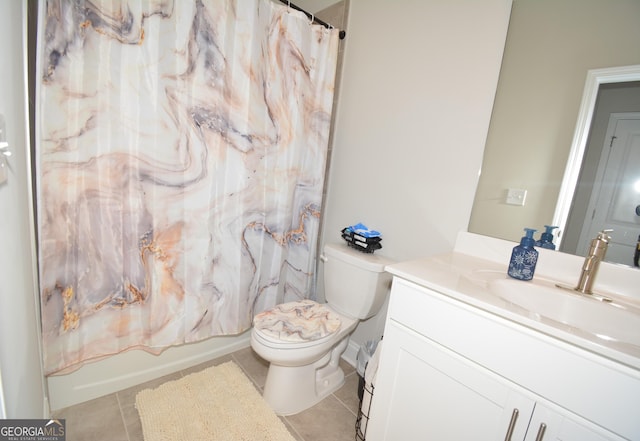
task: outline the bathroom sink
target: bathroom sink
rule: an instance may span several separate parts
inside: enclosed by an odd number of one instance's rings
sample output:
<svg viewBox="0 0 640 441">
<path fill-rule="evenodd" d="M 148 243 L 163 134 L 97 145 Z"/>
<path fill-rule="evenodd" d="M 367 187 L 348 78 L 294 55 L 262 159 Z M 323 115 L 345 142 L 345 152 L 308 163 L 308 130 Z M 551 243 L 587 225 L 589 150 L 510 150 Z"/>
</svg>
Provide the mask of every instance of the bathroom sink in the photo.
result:
<svg viewBox="0 0 640 441">
<path fill-rule="evenodd" d="M 602 301 L 587 295 L 583 295 L 572 290 L 561 288 L 551 281 L 542 279 L 525 282 L 508 278 L 501 278 L 489 281 L 488 286 L 489 290 L 503 300 L 508 306 L 519 308 L 518 312 L 523 313 L 538 321 L 564 325 L 570 332 L 581 333 L 588 333 L 605 341 L 632 345 L 640 347 L 640 308 L 636 305 L 619 299 L 613 298 Z"/>
</svg>

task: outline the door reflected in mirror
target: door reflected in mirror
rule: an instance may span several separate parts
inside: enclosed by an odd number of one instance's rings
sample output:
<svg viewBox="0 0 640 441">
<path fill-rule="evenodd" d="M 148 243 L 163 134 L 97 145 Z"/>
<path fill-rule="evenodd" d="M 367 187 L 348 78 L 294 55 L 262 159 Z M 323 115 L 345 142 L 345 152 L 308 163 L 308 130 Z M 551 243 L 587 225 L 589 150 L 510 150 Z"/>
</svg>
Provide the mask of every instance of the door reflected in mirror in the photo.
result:
<svg viewBox="0 0 640 441">
<path fill-rule="evenodd" d="M 602 97 L 606 94 L 607 85 L 603 85 L 600 89 L 596 110 L 579 180 L 574 194 L 573 205 L 565 231 L 574 232 L 573 237 L 565 237 L 561 247 L 562 251 L 583 255 L 587 254 L 590 240 L 604 229 L 611 229 L 611 239 L 606 256 L 606 261 L 630 265 L 634 265 L 634 258 L 640 234 L 640 218 L 635 211 L 640 201 L 640 112 L 612 113 L 603 108 L 608 101 Z M 598 136 L 598 120 L 609 116 L 604 136 Z M 586 208 L 579 203 L 586 198 L 588 192 L 589 196 Z M 624 88 L 616 86 L 617 92 L 624 92 L 628 87 L 627 83 Z M 596 169 L 595 177 L 588 171 Z M 594 158 L 591 165 L 589 157 Z M 580 197 L 581 193 L 585 193 L 585 197 Z"/>
</svg>

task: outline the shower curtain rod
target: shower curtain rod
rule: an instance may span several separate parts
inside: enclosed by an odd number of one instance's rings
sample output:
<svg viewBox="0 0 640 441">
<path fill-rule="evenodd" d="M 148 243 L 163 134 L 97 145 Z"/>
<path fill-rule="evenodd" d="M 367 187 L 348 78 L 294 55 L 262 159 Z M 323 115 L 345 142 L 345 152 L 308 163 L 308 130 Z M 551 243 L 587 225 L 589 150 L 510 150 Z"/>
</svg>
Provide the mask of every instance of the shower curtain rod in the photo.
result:
<svg viewBox="0 0 640 441">
<path fill-rule="evenodd" d="M 304 13 L 307 17 L 311 19 L 316 23 L 321 25 L 327 28 L 333 28 L 334 26 L 321 20 L 317 18 L 312 14 L 306 11 L 300 7 L 294 4 L 287 0 L 280 0 L 280 2 L 287 5 L 292 8 L 296 10 Z M 340 29 L 339 33 L 339 37 L 342 41 L 346 36 L 346 31 Z"/>
</svg>

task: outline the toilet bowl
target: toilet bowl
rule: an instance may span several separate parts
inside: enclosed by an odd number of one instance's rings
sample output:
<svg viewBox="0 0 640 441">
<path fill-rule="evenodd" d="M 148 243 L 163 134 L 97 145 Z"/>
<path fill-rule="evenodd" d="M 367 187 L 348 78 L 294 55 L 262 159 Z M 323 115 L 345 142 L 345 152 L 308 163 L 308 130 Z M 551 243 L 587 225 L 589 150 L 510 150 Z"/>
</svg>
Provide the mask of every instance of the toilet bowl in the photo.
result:
<svg viewBox="0 0 640 441">
<path fill-rule="evenodd" d="M 295 414 L 312 406 L 339 388 L 344 384 L 344 374 L 339 365 L 340 356 L 347 347 L 350 334 L 355 328 L 359 320 L 340 315 L 327 306 L 315 303 L 339 317 L 341 324 L 339 329 L 327 335 L 307 340 L 294 341 L 280 340 L 261 329 L 259 321 L 254 324 L 254 329 L 251 335 L 251 345 L 255 352 L 270 363 L 263 394 L 264 398 L 278 415 L 290 415 Z M 310 304 L 305 301 L 279 305 L 281 307 L 289 307 Z"/>
<path fill-rule="evenodd" d="M 314 405 L 344 385 L 344 373 L 339 365 L 340 357 L 347 347 L 350 335 L 360 321 L 377 313 L 389 291 L 391 277 L 383 268 L 392 261 L 380 256 L 367 255 L 343 245 L 326 244 L 321 258 L 325 264 L 325 295 L 328 303 L 322 304 L 309 300 L 285 303 L 255 315 L 250 345 L 258 355 L 270 363 L 264 388 L 263 396 L 276 414 L 285 416 L 298 413 Z"/>
</svg>

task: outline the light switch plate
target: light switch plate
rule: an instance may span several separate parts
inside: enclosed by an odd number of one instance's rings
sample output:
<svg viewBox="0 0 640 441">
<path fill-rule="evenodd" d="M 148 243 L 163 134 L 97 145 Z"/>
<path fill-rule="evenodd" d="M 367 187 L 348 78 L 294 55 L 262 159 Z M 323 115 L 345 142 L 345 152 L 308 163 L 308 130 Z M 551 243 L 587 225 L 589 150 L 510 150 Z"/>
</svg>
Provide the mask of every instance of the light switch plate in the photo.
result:
<svg viewBox="0 0 640 441">
<path fill-rule="evenodd" d="M 506 204 L 524 206 L 527 192 L 527 190 L 521 189 L 508 189 L 507 191 Z"/>
</svg>

